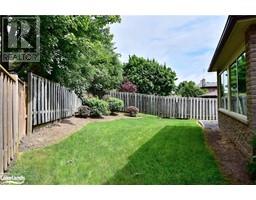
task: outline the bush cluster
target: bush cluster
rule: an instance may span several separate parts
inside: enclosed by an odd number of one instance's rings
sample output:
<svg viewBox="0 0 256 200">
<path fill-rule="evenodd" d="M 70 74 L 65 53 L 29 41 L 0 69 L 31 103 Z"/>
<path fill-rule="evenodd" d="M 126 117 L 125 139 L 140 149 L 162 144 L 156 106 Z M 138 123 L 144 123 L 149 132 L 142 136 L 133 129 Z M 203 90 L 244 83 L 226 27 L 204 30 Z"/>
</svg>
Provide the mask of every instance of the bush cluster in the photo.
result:
<svg viewBox="0 0 256 200">
<path fill-rule="evenodd" d="M 79 116 L 84 117 L 88 114 L 88 111 L 90 113 L 89 116 L 94 117 L 103 117 L 103 115 L 109 115 L 110 113 L 113 114 L 116 112 L 120 111 L 124 105 L 123 101 L 117 98 L 115 98 L 107 96 L 103 99 L 100 99 L 97 97 L 83 99 L 83 106 L 80 107 L 78 113 Z"/>
<path fill-rule="evenodd" d="M 102 117 L 104 115 L 108 115 L 109 113 L 109 106 L 107 102 L 96 97 L 92 98 L 89 98 L 84 101 L 86 105 L 90 107 L 91 108 L 91 112 L 90 116 L 93 117 Z"/>
<path fill-rule="evenodd" d="M 137 113 L 138 115 L 139 109 L 137 107 L 133 106 L 129 106 L 126 111 L 130 114 L 131 117 L 136 117 Z"/>
<path fill-rule="evenodd" d="M 106 97 L 106 102 L 108 102 L 110 112 L 112 113 L 110 114 L 114 114 L 116 112 L 121 111 L 122 107 L 123 109 L 124 103 L 121 99 L 120 99 L 112 97 L 108 97 L 107 99 Z"/>
</svg>

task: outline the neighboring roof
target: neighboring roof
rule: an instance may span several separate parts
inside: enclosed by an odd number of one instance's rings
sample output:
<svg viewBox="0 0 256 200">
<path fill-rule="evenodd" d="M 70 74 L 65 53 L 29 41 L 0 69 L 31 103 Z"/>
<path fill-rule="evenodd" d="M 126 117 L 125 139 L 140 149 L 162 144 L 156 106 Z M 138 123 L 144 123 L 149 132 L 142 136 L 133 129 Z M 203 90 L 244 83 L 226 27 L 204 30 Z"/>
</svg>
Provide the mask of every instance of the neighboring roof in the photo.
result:
<svg viewBox="0 0 256 200">
<path fill-rule="evenodd" d="M 256 18 L 256 16 L 254 15 L 230 15 L 232 16 L 228 16 L 228 18 L 222 34 L 216 49 L 215 51 L 212 59 L 208 70 L 209 72 L 214 71 L 213 68 L 214 64 L 215 66 L 216 61 L 222 50 L 230 35 L 234 27 L 238 21 L 243 20 L 251 19 Z"/>
<path fill-rule="evenodd" d="M 201 95 L 199 96 L 202 97 L 217 97 L 217 91 L 218 90 L 214 91 Z"/>
<path fill-rule="evenodd" d="M 200 82 L 198 86 L 201 88 L 215 87 L 217 87 L 217 82 L 206 82 L 204 83 Z"/>
</svg>

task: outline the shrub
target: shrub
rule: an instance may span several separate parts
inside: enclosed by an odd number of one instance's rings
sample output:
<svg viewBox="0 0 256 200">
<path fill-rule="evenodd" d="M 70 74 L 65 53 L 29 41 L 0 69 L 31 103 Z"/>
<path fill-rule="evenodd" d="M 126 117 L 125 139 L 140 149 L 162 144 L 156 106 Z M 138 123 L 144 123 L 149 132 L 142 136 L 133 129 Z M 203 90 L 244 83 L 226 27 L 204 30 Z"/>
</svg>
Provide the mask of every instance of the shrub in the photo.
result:
<svg viewBox="0 0 256 200">
<path fill-rule="evenodd" d="M 254 180 L 255 182 L 256 178 L 256 160 L 254 159 L 249 163 L 248 168 L 248 170 L 250 175 L 253 181 Z"/>
<path fill-rule="evenodd" d="M 119 111 L 123 108 L 124 104 L 123 100 L 117 98 L 111 97 L 109 97 L 105 100 L 108 102 L 109 108 L 111 112 L 111 114 L 115 114 L 114 113 Z"/>
<path fill-rule="evenodd" d="M 120 91 L 123 92 L 137 92 L 137 86 L 131 82 L 130 81 L 126 81 L 124 82 L 123 82 L 120 88 Z"/>
<path fill-rule="evenodd" d="M 129 106 L 127 109 L 127 111 L 130 115 L 132 117 L 136 117 L 136 116 L 139 111 L 139 109 L 137 107 L 133 106 Z"/>
<path fill-rule="evenodd" d="M 253 181 L 254 180 L 255 182 L 256 178 L 256 136 L 254 135 L 251 142 L 252 144 L 253 152 L 253 156 L 251 160 L 248 165 L 248 170 Z"/>
<path fill-rule="evenodd" d="M 85 104 L 91 108 L 91 112 L 90 116 L 95 117 L 102 117 L 102 115 L 108 115 L 109 113 L 109 106 L 107 102 L 103 100 L 101 100 L 98 98 L 90 98 L 85 100 Z"/>
<path fill-rule="evenodd" d="M 85 118 L 90 116 L 91 111 L 90 107 L 86 106 L 80 106 L 78 109 L 78 113 L 77 111 L 76 116 L 80 117 Z"/>
</svg>

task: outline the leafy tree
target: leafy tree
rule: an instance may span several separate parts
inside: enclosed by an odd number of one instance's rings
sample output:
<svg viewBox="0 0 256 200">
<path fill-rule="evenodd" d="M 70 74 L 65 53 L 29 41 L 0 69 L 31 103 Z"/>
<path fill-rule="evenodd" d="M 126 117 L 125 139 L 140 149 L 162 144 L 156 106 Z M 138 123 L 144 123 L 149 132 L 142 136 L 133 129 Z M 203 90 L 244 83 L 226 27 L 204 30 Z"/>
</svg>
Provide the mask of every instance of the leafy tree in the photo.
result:
<svg viewBox="0 0 256 200">
<path fill-rule="evenodd" d="M 176 94 L 179 95 L 183 96 L 184 97 L 196 97 L 201 95 L 205 93 L 205 91 L 201 89 L 201 88 L 197 86 L 195 82 L 191 81 L 184 81 L 182 82 L 178 85 L 178 86 L 176 90 Z"/>
<path fill-rule="evenodd" d="M 138 57 L 135 55 L 131 56 L 129 56 L 129 62 L 124 64 L 124 77 L 136 85 L 139 93 L 150 94 L 164 95 L 168 95 L 172 93 L 174 91 L 175 87 L 176 73 L 170 68 L 165 65 L 159 64 L 156 60 L 152 59 L 153 60 L 142 58 L 143 57 Z"/>
<path fill-rule="evenodd" d="M 81 95 L 86 89 L 96 95 L 102 96 L 107 90 L 116 88 L 122 82 L 122 66 L 119 60 L 119 56 L 115 51 L 113 40 L 113 36 L 110 32 L 109 24 L 111 24 L 120 22 L 120 16 L 40 16 L 40 63 L 15 63 L 16 67 L 15 70 L 20 76 L 25 78 L 28 71 L 30 71 L 62 84 L 73 89 Z"/>
</svg>

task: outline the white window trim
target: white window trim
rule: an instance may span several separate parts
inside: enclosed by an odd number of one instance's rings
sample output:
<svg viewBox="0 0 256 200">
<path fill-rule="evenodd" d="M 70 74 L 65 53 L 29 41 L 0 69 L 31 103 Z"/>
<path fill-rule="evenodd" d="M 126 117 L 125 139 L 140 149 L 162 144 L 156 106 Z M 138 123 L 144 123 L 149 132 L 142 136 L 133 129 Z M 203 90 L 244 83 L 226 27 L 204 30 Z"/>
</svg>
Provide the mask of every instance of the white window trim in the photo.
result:
<svg viewBox="0 0 256 200">
<path fill-rule="evenodd" d="M 221 108 L 218 109 L 218 110 L 223 113 L 241 122 L 245 124 L 248 124 L 248 121 L 247 116 L 234 112 Z"/>
</svg>

